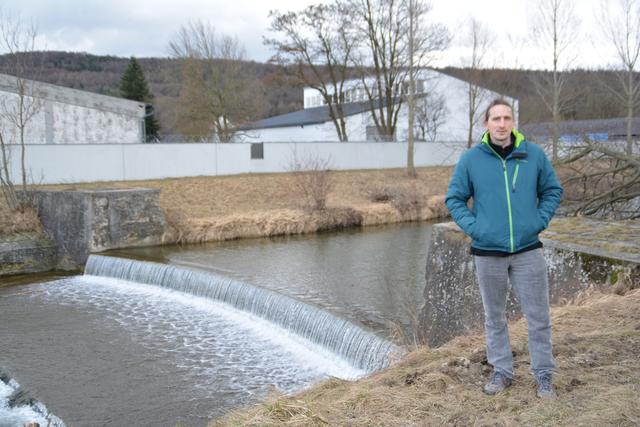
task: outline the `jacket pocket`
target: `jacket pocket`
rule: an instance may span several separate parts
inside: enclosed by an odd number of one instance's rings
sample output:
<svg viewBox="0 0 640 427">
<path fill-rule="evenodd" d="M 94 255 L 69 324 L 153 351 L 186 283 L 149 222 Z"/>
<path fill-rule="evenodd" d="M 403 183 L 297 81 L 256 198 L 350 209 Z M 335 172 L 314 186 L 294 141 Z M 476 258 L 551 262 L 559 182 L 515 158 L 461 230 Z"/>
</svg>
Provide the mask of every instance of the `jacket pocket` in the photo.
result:
<svg viewBox="0 0 640 427">
<path fill-rule="evenodd" d="M 501 221 L 492 221 L 479 219 L 474 225 L 474 232 L 473 239 L 479 247 L 488 249 L 503 250 L 508 250 L 508 237 L 509 233 L 508 229 L 509 225 L 504 223 Z"/>
<path fill-rule="evenodd" d="M 538 238 L 538 234 L 545 229 L 545 225 L 544 221 L 536 211 L 536 214 L 531 216 L 529 220 L 521 224 L 521 232 L 518 233 L 519 240 L 518 242 L 518 246 L 521 246 L 535 242 Z"/>
</svg>

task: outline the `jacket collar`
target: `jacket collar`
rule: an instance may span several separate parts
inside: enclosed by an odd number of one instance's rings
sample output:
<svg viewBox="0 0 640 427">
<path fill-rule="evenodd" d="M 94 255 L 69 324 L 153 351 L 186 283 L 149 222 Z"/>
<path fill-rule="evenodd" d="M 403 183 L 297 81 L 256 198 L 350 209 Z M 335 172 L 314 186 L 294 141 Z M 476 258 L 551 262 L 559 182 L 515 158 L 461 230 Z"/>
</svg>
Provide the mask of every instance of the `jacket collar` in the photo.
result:
<svg viewBox="0 0 640 427">
<path fill-rule="evenodd" d="M 513 129 L 511 134 L 515 137 L 514 146 L 514 151 L 518 150 L 525 139 L 524 135 L 517 130 Z M 490 137 L 488 131 L 485 131 L 482 137 L 481 146 L 486 151 L 492 152 L 489 143 Z M 523 149 L 526 150 L 525 146 L 523 146 Z"/>
</svg>

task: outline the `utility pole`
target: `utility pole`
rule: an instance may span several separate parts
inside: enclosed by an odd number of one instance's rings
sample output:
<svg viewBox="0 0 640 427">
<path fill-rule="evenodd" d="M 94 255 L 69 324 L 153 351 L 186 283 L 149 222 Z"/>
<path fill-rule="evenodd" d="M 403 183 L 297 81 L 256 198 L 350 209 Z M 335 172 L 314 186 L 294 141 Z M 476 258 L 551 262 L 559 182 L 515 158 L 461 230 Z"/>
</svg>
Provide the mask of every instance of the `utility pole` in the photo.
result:
<svg viewBox="0 0 640 427">
<path fill-rule="evenodd" d="M 414 22 L 415 0 L 409 0 L 409 21 L 410 25 L 409 32 L 409 76 L 408 111 L 408 141 L 407 164 L 407 174 L 411 177 L 417 177 L 417 175 L 414 164 L 414 133 L 415 111 L 414 95 L 415 93 L 414 59 Z"/>
</svg>

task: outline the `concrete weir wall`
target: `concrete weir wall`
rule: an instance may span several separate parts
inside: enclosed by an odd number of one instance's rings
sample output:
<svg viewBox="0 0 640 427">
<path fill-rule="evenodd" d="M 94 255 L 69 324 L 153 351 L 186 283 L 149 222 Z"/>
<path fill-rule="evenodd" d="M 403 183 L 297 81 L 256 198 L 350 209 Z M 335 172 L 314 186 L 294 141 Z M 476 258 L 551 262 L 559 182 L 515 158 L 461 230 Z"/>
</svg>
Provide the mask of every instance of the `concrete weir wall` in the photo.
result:
<svg viewBox="0 0 640 427">
<path fill-rule="evenodd" d="M 429 345 L 438 346 L 454 337 L 482 328 L 484 319 L 481 298 L 475 278 L 475 269 L 472 257 L 469 251 L 470 241 L 454 223 L 435 224 L 428 252 L 426 282 L 424 293 L 425 302 L 421 311 L 420 322 Z M 544 247 L 543 251 L 547 262 L 551 303 L 556 304 L 571 300 L 580 292 L 593 285 L 607 286 L 611 285 L 625 277 L 629 280 L 640 276 L 640 255 L 609 252 L 596 248 L 576 245 L 552 238 L 541 237 Z M 512 318 L 521 315 L 514 294 L 510 293 L 508 304 L 508 317 Z"/>
<path fill-rule="evenodd" d="M 56 243 L 58 250 L 58 266 L 62 268 L 75 268 L 84 264 L 90 253 L 119 248 L 155 245 L 160 244 L 162 235 L 166 227 L 166 221 L 159 205 L 159 189 L 129 189 L 77 190 L 39 190 L 32 193 L 37 205 L 44 228 Z"/>
</svg>

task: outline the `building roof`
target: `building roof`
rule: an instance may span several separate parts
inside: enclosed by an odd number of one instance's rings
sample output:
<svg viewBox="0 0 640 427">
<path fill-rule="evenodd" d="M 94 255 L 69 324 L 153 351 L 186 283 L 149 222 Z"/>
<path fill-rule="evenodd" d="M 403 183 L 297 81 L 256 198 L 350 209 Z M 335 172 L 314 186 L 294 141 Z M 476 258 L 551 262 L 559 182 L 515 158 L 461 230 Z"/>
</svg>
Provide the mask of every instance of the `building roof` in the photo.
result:
<svg viewBox="0 0 640 427">
<path fill-rule="evenodd" d="M 242 126 L 239 130 L 248 130 L 283 127 L 300 126 L 325 123 L 332 120 L 329 114 L 329 107 L 325 105 L 323 106 L 308 108 L 289 113 L 271 117 Z M 369 102 L 348 103 L 342 104 L 345 117 L 369 111 Z"/>
<path fill-rule="evenodd" d="M 607 140 L 625 138 L 627 130 L 627 118 L 614 118 L 612 119 L 578 120 L 559 122 L 559 133 L 561 137 L 568 138 L 579 138 L 584 135 L 588 135 L 593 139 L 602 139 Z M 534 139 L 550 138 L 552 134 L 553 122 L 546 122 L 542 123 L 534 123 L 523 125 L 520 129 L 525 136 Z M 640 117 L 634 117 L 632 120 L 632 135 L 640 135 Z"/>
<path fill-rule="evenodd" d="M 26 80 L 29 85 L 29 95 L 43 99 L 73 105 L 121 114 L 143 118 L 145 114 L 145 103 L 95 93 L 51 84 L 32 80 Z M 0 73 L 0 91 L 17 93 L 15 76 Z"/>
</svg>

